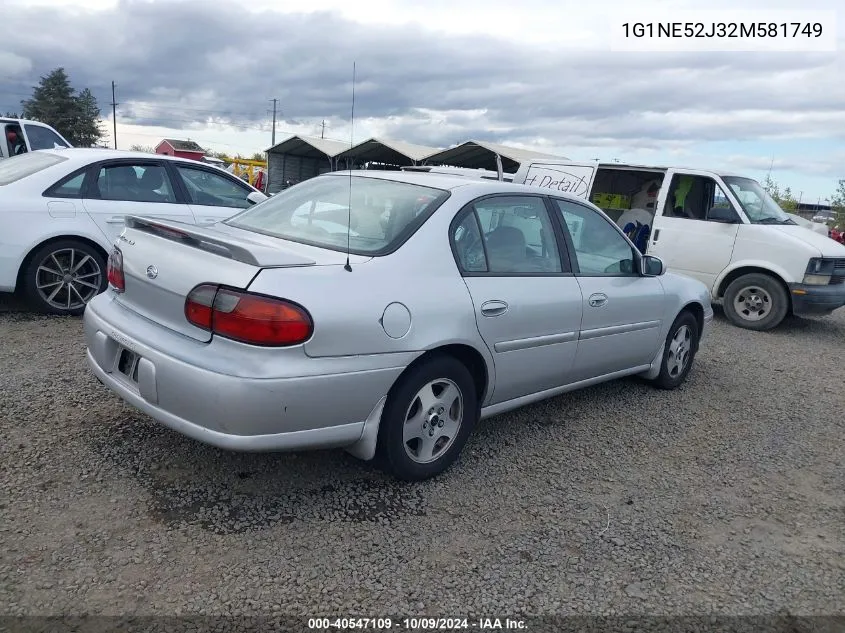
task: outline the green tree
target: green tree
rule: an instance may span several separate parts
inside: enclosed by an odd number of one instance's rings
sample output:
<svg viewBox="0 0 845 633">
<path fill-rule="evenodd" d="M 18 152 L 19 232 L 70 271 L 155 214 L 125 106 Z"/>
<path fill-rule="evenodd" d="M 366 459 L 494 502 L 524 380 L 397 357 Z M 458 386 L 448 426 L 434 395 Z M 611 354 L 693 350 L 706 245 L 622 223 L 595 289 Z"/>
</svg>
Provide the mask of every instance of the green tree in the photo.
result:
<svg viewBox="0 0 845 633">
<path fill-rule="evenodd" d="M 94 146 L 104 135 L 102 128 L 102 122 L 100 109 L 94 96 L 88 88 L 84 88 L 76 98 L 77 106 L 76 137 L 76 141 L 71 141 L 74 145 L 78 145 L 84 147 Z"/>
<path fill-rule="evenodd" d="M 7 118 L 11 118 L 15 119 L 22 118 L 17 114 L 19 113 L 14 113 L 7 111 L 4 116 Z"/>
<path fill-rule="evenodd" d="M 266 160 L 266 156 L 264 152 L 255 152 L 251 158 L 251 160 L 258 161 L 264 161 Z"/>
<path fill-rule="evenodd" d="M 836 226 L 845 228 L 845 179 L 839 179 L 836 191 L 831 198 L 831 207 L 834 213 Z"/>
<path fill-rule="evenodd" d="M 80 94 L 76 94 L 64 69 L 60 67 L 42 77 L 38 86 L 34 87 L 31 99 L 21 101 L 23 117 L 40 121 L 52 126 L 70 141 L 74 145 L 83 147 L 95 145 L 103 135 L 101 127 L 100 110 L 92 93 L 86 88 Z"/>
<path fill-rule="evenodd" d="M 780 207 L 786 212 L 793 213 L 797 210 L 798 203 L 791 191 L 791 187 L 786 187 L 783 192 L 781 197 L 778 201 Z"/>
<path fill-rule="evenodd" d="M 130 148 L 131 151 L 149 153 L 155 153 L 155 149 L 151 146 L 146 146 L 137 144 L 133 144 Z"/>
<path fill-rule="evenodd" d="M 780 197 L 780 189 L 778 184 L 772 179 L 770 175 L 767 175 L 763 183 L 763 188 L 775 201 L 779 201 Z"/>
</svg>

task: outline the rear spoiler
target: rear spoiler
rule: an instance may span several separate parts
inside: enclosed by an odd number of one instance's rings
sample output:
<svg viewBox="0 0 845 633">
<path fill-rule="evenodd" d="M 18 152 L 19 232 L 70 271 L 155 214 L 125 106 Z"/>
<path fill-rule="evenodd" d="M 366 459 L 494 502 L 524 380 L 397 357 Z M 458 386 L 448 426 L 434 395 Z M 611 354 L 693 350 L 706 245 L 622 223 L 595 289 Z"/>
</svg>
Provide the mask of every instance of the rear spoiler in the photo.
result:
<svg viewBox="0 0 845 633">
<path fill-rule="evenodd" d="M 173 221 L 129 215 L 125 219 L 126 228 L 166 239 L 236 261 L 258 267 L 286 267 L 315 265 L 316 261 L 285 249 L 281 243 L 277 246 L 271 242 L 278 238 L 267 238 L 267 242 L 252 240 L 245 236 L 235 235 L 208 227 L 204 227 Z"/>
</svg>

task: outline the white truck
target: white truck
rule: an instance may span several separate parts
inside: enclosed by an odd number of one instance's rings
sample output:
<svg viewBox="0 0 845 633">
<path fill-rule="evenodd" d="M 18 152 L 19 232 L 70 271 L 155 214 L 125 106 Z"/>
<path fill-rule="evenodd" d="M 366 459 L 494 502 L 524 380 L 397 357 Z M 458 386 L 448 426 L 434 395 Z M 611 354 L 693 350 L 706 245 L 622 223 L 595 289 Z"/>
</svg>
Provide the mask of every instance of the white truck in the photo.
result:
<svg viewBox="0 0 845 633">
<path fill-rule="evenodd" d="M 768 330 L 777 327 L 787 315 L 827 314 L 845 305 L 845 247 L 783 211 L 756 180 L 736 174 L 684 168 L 559 160 L 535 160 L 522 163 L 517 173 L 504 177 L 498 172 L 440 167 L 409 168 L 415 170 L 460 173 L 470 177 L 496 178 L 575 195 L 598 206 L 625 233 L 642 253 L 659 257 L 669 269 L 702 281 L 710 288 L 713 301 L 722 305 L 726 317 L 737 326 L 754 330 Z"/>
<path fill-rule="evenodd" d="M 0 125 L 3 129 L 3 137 L 0 143 L 0 159 L 8 158 L 19 154 L 41 149 L 51 149 L 73 146 L 53 128 L 47 124 L 31 120 L 4 117 L 0 117 Z"/>
</svg>

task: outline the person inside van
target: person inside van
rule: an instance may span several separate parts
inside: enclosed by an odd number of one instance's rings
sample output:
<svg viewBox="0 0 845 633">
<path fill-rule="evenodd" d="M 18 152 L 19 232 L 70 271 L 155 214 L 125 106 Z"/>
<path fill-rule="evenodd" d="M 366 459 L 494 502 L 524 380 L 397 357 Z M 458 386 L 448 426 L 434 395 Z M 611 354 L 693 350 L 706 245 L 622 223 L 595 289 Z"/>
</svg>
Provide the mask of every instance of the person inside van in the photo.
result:
<svg viewBox="0 0 845 633">
<path fill-rule="evenodd" d="M 10 156 L 20 155 L 28 151 L 27 150 L 20 127 L 16 125 L 6 125 L 6 137 L 9 155 Z"/>
</svg>

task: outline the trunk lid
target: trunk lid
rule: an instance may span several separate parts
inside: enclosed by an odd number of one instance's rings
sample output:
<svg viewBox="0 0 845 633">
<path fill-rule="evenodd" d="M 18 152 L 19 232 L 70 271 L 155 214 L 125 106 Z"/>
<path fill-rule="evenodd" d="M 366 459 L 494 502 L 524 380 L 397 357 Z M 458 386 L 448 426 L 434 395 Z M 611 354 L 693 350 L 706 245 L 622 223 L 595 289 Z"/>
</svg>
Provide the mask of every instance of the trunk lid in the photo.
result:
<svg viewBox="0 0 845 633">
<path fill-rule="evenodd" d="M 125 292 L 116 295 L 117 301 L 140 315 L 198 341 L 210 341 L 212 334 L 189 323 L 184 312 L 186 298 L 192 289 L 204 282 L 246 289 L 262 268 L 315 266 L 319 260 L 304 253 L 295 245 L 289 249 L 285 241 L 227 227 L 223 230 L 214 227 L 200 227 L 179 222 L 128 216 L 125 229 L 115 244 L 122 251 Z"/>
</svg>

